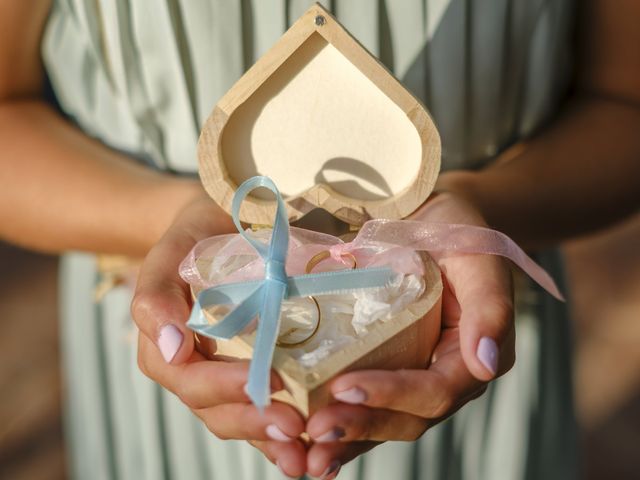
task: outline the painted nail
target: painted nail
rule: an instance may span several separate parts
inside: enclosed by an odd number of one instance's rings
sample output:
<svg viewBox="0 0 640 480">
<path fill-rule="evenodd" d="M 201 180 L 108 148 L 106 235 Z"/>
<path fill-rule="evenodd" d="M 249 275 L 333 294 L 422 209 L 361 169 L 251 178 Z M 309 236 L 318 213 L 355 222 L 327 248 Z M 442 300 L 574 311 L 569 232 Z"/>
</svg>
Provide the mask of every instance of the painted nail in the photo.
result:
<svg viewBox="0 0 640 480">
<path fill-rule="evenodd" d="M 333 394 L 334 398 L 342 402 L 352 404 L 360 404 L 364 402 L 367 398 L 366 393 L 361 389 L 357 387 L 353 387 L 347 390 Z"/>
<path fill-rule="evenodd" d="M 341 463 L 336 460 L 331 463 L 323 473 L 320 478 L 323 480 L 332 480 L 338 475 L 341 468 Z"/>
<path fill-rule="evenodd" d="M 266 427 L 266 432 L 267 436 L 273 440 L 283 442 L 290 442 L 294 440 L 294 438 L 287 435 L 278 427 L 274 424 L 271 424 Z"/>
<path fill-rule="evenodd" d="M 280 461 L 276 461 L 276 465 L 282 474 L 288 479 L 295 480 L 295 477 L 292 477 L 287 474 L 283 469 L 279 462 Z"/>
<path fill-rule="evenodd" d="M 346 433 L 344 429 L 340 427 L 335 427 L 319 436 L 313 439 L 316 443 L 327 443 L 334 442 L 344 437 Z"/>
<path fill-rule="evenodd" d="M 180 347 L 183 341 L 183 333 L 175 326 L 170 324 L 162 327 L 158 339 L 158 346 L 166 362 L 168 363 L 172 361 Z"/>
<path fill-rule="evenodd" d="M 478 343 L 477 352 L 477 356 L 481 363 L 494 375 L 497 373 L 498 359 L 498 348 L 496 343 L 491 337 L 482 337 Z"/>
</svg>

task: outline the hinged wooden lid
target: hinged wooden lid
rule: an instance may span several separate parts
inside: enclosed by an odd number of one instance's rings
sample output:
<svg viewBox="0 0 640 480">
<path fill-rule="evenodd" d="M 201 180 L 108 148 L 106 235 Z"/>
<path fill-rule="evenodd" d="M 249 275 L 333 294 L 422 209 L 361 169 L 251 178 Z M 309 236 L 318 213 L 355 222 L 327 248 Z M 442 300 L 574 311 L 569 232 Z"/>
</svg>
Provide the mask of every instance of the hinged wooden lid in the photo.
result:
<svg viewBox="0 0 640 480">
<path fill-rule="evenodd" d="M 351 225 L 360 225 L 372 218 L 404 218 L 418 208 L 431 193 L 440 167 L 440 139 L 434 124 L 423 106 L 321 6 L 317 4 L 309 9 L 252 68 L 248 70 L 218 103 L 203 128 L 198 147 L 201 179 L 209 195 L 229 213 L 233 195 L 240 182 L 254 175 L 266 175 L 274 180 L 285 198 L 290 222 L 319 207 Z M 276 203 L 271 196 L 255 191 L 244 203 L 240 215 L 243 221 L 254 224 L 269 224 L 275 216 Z"/>
</svg>

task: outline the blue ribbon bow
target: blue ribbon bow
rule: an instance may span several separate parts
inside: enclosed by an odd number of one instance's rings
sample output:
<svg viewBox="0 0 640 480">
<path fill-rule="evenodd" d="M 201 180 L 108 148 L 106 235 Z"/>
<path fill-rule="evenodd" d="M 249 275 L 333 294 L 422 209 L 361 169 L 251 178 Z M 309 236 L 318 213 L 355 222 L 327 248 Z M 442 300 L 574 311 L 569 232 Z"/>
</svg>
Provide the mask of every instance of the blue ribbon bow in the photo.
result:
<svg viewBox="0 0 640 480">
<path fill-rule="evenodd" d="M 232 218 L 240 234 L 261 256 L 265 264 L 265 278 L 261 280 L 225 284 L 209 288 L 199 293 L 195 302 L 187 325 L 198 334 L 213 338 L 229 339 L 238 334 L 259 314 L 259 319 L 247 387 L 248 395 L 259 410 L 270 404 L 270 369 L 280 326 L 281 301 L 288 298 L 343 292 L 356 289 L 382 287 L 388 283 L 394 274 L 390 268 L 374 268 L 325 272 L 288 277 L 285 270 L 289 239 L 289 226 L 284 202 L 274 182 L 269 177 L 257 176 L 244 181 L 236 191 L 232 204 Z M 259 187 L 266 187 L 276 195 L 277 209 L 270 241 L 268 245 L 253 238 L 243 230 L 239 220 L 240 207 L 247 194 Z M 223 304 L 235 304 L 235 308 L 216 324 L 209 324 L 203 314 L 203 308 Z"/>
</svg>

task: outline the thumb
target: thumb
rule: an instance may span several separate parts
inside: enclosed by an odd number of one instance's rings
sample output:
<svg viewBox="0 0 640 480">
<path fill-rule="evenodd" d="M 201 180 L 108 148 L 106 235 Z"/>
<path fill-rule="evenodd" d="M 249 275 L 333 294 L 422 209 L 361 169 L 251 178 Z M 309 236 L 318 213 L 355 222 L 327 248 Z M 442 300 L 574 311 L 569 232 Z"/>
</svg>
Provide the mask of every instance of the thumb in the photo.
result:
<svg viewBox="0 0 640 480">
<path fill-rule="evenodd" d="M 174 364 L 182 364 L 190 358 L 194 349 L 194 338 L 192 332 L 186 326 L 192 303 L 190 287 L 179 275 L 179 265 L 198 240 L 211 236 L 233 231 L 234 225 L 230 217 L 203 192 L 201 197 L 196 198 L 182 210 L 172 225 L 157 244 L 150 250 L 141 268 L 131 308 L 132 315 L 142 334 L 149 338 L 159 349 L 166 362 Z"/>
<path fill-rule="evenodd" d="M 510 270 L 506 261 L 498 257 L 487 255 L 465 255 L 441 260 L 443 271 L 455 295 L 460 308 L 459 329 L 461 354 L 469 372 L 479 380 L 488 381 L 506 372 L 512 367 L 515 360 L 515 336 L 513 302 L 513 289 Z"/>
<path fill-rule="evenodd" d="M 192 237 L 174 229 L 167 232 L 159 242 L 150 250 L 141 268 L 131 308 L 132 316 L 140 331 L 156 345 L 167 363 L 180 364 L 190 358 L 194 347 L 193 335 L 186 326 L 191 306 L 191 295 L 189 287 L 180 277 L 178 272 L 179 264 L 193 246 L 194 241 Z"/>
</svg>

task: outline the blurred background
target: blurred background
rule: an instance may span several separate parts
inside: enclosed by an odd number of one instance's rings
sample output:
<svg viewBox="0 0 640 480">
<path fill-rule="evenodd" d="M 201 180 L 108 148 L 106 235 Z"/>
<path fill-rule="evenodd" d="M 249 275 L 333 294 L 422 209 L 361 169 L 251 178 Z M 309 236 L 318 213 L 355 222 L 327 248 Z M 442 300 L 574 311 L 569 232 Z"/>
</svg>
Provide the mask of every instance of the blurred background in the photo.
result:
<svg viewBox="0 0 640 480">
<path fill-rule="evenodd" d="M 564 246 L 567 274 L 571 289 L 571 304 L 575 335 L 574 354 L 574 386 L 582 444 L 583 478 L 587 480 L 617 479 L 622 480 L 640 478 L 640 333 L 640 214 L 623 223 L 590 237 L 578 239 Z M 57 325 L 57 259 L 24 251 L 0 243 L 0 314 L 3 330 L 0 341 L 0 480 L 66 479 L 61 404 L 61 395 Z"/>
</svg>

